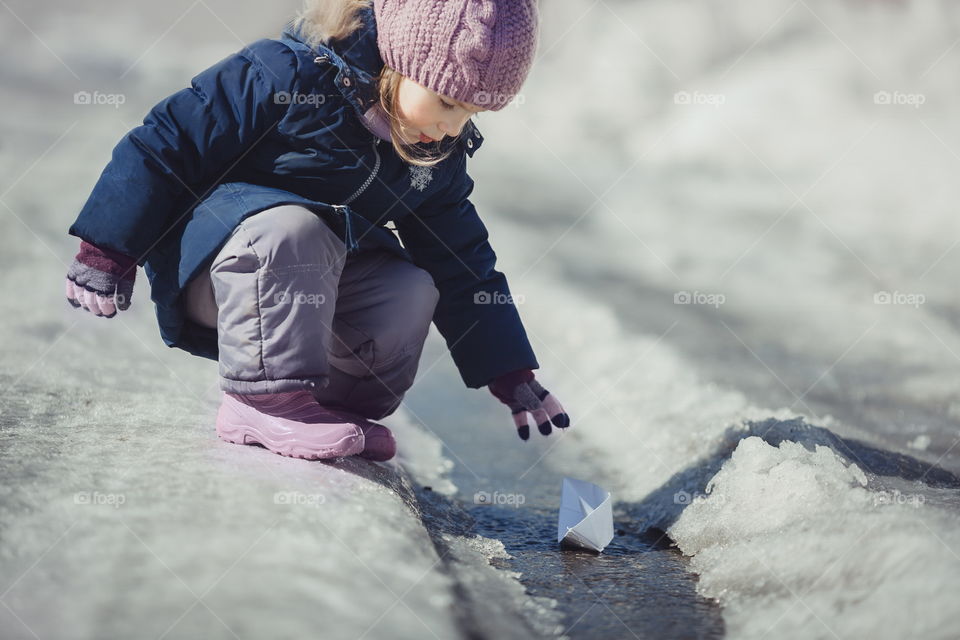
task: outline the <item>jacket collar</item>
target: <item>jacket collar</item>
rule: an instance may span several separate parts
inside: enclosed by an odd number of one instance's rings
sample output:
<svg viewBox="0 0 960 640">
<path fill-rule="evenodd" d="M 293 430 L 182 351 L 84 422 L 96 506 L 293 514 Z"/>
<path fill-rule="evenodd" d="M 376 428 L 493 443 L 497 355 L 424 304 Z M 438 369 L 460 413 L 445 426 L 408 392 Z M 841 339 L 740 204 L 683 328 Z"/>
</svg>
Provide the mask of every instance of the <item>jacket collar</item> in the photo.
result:
<svg viewBox="0 0 960 640">
<path fill-rule="evenodd" d="M 384 65 L 377 42 L 377 31 L 373 6 L 371 5 L 358 10 L 362 25 L 346 38 L 311 47 L 305 43 L 309 40 L 304 31 L 310 29 L 309 24 L 297 29 L 291 20 L 282 30 L 281 40 L 293 47 L 312 53 L 316 64 L 331 64 L 337 68 L 335 82 L 338 89 L 353 107 L 361 119 L 368 110 L 378 103 L 376 80 Z M 483 139 L 472 120 L 468 120 L 457 140 L 462 145 L 465 152 L 470 156 L 481 146 Z"/>
</svg>

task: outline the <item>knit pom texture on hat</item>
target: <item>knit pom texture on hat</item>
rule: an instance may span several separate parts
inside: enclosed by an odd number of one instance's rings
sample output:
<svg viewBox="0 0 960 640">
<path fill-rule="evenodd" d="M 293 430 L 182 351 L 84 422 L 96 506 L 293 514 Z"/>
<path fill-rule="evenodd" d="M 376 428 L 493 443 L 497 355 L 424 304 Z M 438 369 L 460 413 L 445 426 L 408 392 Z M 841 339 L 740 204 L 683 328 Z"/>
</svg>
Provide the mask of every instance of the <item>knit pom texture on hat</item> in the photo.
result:
<svg viewBox="0 0 960 640">
<path fill-rule="evenodd" d="M 403 75 L 438 93 L 459 101 L 495 111 L 503 108 L 518 94 L 532 64 L 538 41 L 539 16 L 535 0 L 374 0 L 374 8 L 377 24 L 377 40 L 383 62 Z"/>
</svg>

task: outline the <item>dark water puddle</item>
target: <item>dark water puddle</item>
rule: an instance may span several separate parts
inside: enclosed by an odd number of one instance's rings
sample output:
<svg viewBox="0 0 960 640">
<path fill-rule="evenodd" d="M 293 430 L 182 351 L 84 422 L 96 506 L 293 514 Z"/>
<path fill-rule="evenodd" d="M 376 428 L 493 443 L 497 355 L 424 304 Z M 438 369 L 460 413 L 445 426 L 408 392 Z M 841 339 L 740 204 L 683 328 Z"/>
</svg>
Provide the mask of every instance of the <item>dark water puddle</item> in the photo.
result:
<svg viewBox="0 0 960 640">
<path fill-rule="evenodd" d="M 520 581 L 531 596 L 556 599 L 556 611 L 563 615 L 563 630 L 569 638 L 717 638 L 726 634 L 719 605 L 696 594 L 697 579 L 685 557 L 663 536 L 644 533 L 661 512 L 661 503 L 614 504 L 615 530 L 622 531 L 600 555 L 587 551 L 561 549 L 556 539 L 562 471 L 552 466 L 548 456 L 517 441 L 508 413 L 486 393 L 462 394 L 451 383 L 458 375 L 448 357 L 441 357 L 443 345 L 436 341 L 428 343 L 425 359 L 436 364 L 427 376 L 418 378 L 416 392 L 408 396 L 404 405 L 417 422 L 444 442 L 444 456 L 455 463 L 449 477 L 459 490 L 456 500 L 441 496 L 423 487 L 415 489 L 423 518 L 441 557 L 445 556 L 443 534 L 463 536 L 479 535 L 501 541 L 512 559 L 492 561 L 495 567 L 521 573 Z M 465 585 L 456 612 L 467 637 L 505 637 L 488 631 L 486 604 L 472 599 L 470 585 Z M 524 496 L 520 507 L 502 503 L 476 504 L 477 492 Z M 513 637 L 544 637 L 537 627 L 519 619 L 512 627 L 520 629 Z M 450 398 L 455 398 L 457 413 L 451 413 Z"/>
<path fill-rule="evenodd" d="M 564 633 L 573 638 L 718 638 L 725 634 L 719 605 L 696 594 L 696 576 L 690 572 L 685 558 L 671 546 L 665 536 L 634 531 L 632 521 L 619 519 L 615 523 L 616 537 L 600 555 L 586 550 L 562 549 L 556 542 L 556 514 L 543 508 L 466 505 L 474 521 L 473 532 L 500 540 L 513 559 L 492 561 L 499 568 L 520 572 L 520 579 L 530 595 L 556 599 L 558 609 L 564 613 Z"/>
</svg>

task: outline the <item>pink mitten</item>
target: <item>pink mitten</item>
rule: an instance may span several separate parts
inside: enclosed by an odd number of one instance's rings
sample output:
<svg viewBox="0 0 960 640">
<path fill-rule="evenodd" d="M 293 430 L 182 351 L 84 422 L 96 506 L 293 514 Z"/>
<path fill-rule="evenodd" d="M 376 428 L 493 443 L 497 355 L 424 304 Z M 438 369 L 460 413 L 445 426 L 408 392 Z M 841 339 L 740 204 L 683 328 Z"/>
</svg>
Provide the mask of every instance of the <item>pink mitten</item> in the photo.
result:
<svg viewBox="0 0 960 640">
<path fill-rule="evenodd" d="M 75 308 L 80 307 L 99 316 L 110 318 L 116 315 L 117 310 L 126 310 L 130 307 L 137 264 L 136 260 L 118 252 L 97 247 L 85 241 L 81 241 L 81 248 L 67 273 L 65 289 L 67 301 Z"/>
</svg>

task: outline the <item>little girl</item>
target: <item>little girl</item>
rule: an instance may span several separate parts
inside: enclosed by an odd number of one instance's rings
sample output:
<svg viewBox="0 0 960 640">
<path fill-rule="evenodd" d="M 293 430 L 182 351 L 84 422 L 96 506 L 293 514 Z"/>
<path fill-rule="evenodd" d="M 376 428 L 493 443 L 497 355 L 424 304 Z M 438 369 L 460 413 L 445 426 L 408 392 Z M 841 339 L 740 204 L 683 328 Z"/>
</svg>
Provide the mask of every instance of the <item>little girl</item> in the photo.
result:
<svg viewBox="0 0 960 640">
<path fill-rule="evenodd" d="M 431 320 L 437 325 L 468 388 L 486 387 L 511 410 L 520 438 L 529 439 L 528 412 L 544 436 L 570 423 L 561 405 L 533 376 L 538 365 L 482 222 L 469 198 L 474 185 L 465 167 L 484 139 L 470 119 L 476 112 L 502 109 L 518 92 L 530 68 L 536 46 L 538 14 L 534 0 L 310 0 L 278 39 L 260 39 L 195 76 L 190 86 L 164 99 L 120 142 L 69 233 L 81 239 L 80 250 L 67 274 L 66 297 L 71 304 L 108 319 L 130 306 L 137 264 L 144 266 L 164 343 L 218 361 L 222 402 L 215 425 L 220 438 L 239 444 L 258 444 L 282 455 L 319 459 L 355 455 L 374 460 L 390 460 L 397 448 L 389 429 L 373 421 L 393 413 L 412 384 Z"/>
</svg>

